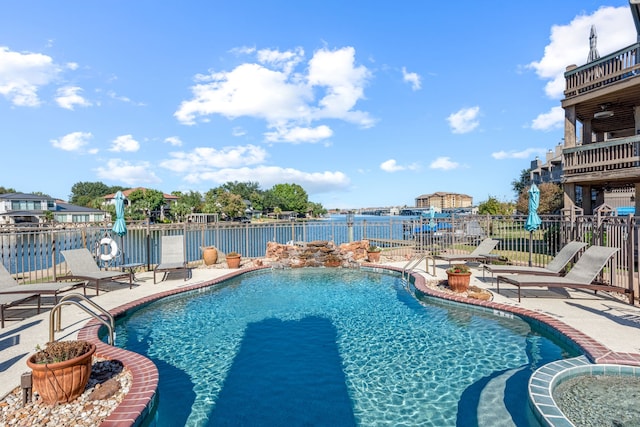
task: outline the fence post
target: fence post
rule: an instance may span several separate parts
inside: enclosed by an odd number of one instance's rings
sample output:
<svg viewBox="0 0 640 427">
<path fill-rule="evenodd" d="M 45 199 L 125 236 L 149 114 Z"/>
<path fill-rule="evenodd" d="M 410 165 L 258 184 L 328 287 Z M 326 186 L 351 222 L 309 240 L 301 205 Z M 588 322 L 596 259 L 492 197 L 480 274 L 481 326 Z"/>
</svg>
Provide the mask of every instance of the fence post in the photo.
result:
<svg viewBox="0 0 640 427">
<path fill-rule="evenodd" d="M 635 219 L 633 215 L 629 213 L 627 223 L 627 253 L 628 283 L 628 289 L 633 293 L 635 285 L 634 277 L 635 275 L 635 254 L 634 250 L 635 244 Z M 632 305 L 635 304 L 635 301 L 631 301 Z"/>
</svg>

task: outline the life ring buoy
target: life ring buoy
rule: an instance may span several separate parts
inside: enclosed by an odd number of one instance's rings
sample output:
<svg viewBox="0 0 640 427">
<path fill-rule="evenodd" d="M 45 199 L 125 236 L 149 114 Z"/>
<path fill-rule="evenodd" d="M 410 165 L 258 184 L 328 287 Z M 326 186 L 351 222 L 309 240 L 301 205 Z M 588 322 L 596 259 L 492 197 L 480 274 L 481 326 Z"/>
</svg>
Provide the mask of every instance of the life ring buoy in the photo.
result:
<svg viewBox="0 0 640 427">
<path fill-rule="evenodd" d="M 118 247 L 116 241 L 108 237 L 105 237 L 101 239 L 97 248 L 97 256 L 103 261 L 109 261 L 113 259 L 117 256 L 118 252 Z M 109 251 L 104 253 L 101 246 L 108 246 Z"/>
</svg>

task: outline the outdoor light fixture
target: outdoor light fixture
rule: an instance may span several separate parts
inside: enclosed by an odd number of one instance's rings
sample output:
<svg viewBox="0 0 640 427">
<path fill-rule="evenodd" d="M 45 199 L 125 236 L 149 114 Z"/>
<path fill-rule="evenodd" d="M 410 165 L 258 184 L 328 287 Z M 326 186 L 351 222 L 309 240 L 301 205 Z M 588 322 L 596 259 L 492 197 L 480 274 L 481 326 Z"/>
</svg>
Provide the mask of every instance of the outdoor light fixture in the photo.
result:
<svg viewBox="0 0 640 427">
<path fill-rule="evenodd" d="M 614 112 L 610 110 L 606 109 L 610 106 L 607 104 L 601 104 L 600 107 L 602 111 L 597 112 L 594 114 L 594 118 L 597 119 L 608 118 L 613 116 Z"/>
</svg>

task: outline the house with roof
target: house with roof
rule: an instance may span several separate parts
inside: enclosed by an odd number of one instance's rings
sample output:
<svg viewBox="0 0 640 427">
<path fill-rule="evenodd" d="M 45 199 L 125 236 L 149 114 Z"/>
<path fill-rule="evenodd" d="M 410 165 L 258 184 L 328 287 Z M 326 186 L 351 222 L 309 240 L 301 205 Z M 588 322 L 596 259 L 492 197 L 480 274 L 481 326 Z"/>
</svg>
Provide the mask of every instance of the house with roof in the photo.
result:
<svg viewBox="0 0 640 427">
<path fill-rule="evenodd" d="M 163 198 L 164 202 L 160 209 L 148 214 L 153 218 L 157 218 L 161 220 L 164 220 L 171 210 L 171 206 L 173 206 L 178 202 L 179 198 L 176 196 L 169 194 L 163 193 Z M 121 191 L 124 196 L 124 202 L 126 207 L 131 207 L 131 202 L 129 198 L 132 192 L 139 191 L 145 191 L 149 189 L 141 187 L 137 187 Z M 104 196 L 105 205 L 116 205 L 115 197 L 116 193 L 112 193 Z"/>
<path fill-rule="evenodd" d="M 16 193 L 8 193 L 4 194 L 0 194 L 0 225 L 5 225 L 9 224 L 18 225 L 36 225 L 46 223 L 52 218 L 54 222 L 61 223 L 81 224 L 84 223 L 98 223 L 105 220 L 106 213 L 101 210 L 69 204 L 59 200 L 46 196 L 34 194 Z"/>
<path fill-rule="evenodd" d="M 595 208 L 604 204 L 606 193 L 633 194 L 627 197 L 633 202 L 636 212 L 640 212 L 640 200 L 635 196 L 640 189 L 640 5 L 637 0 L 630 0 L 629 4 L 637 34 L 637 42 L 629 46 L 602 57 L 597 53 L 595 29 L 590 33 L 591 48 L 585 65 L 570 65 L 566 67 L 564 99 L 560 102 L 564 112 L 564 144 L 562 152 L 564 203 L 565 212 L 579 210 L 586 214 L 594 214 Z"/>
</svg>

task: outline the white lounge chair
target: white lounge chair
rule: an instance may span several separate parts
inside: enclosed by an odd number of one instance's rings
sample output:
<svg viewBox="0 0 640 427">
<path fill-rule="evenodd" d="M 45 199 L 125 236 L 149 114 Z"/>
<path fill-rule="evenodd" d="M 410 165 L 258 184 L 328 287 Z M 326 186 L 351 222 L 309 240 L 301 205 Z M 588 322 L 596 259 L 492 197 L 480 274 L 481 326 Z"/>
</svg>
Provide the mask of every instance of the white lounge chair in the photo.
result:
<svg viewBox="0 0 640 427">
<path fill-rule="evenodd" d="M 190 275 L 190 270 L 187 266 L 185 254 L 185 244 L 183 235 L 176 235 L 174 236 L 162 236 L 160 251 L 160 262 L 154 269 L 154 284 L 157 283 L 156 276 L 157 273 L 163 273 L 162 281 L 166 278 L 168 273 L 172 271 L 184 271 L 184 280 L 186 281 Z"/>
<path fill-rule="evenodd" d="M 483 264 L 483 277 L 485 271 L 491 272 L 493 278 L 494 274 L 526 274 L 541 275 L 560 276 L 563 270 L 570 261 L 575 257 L 577 253 L 588 244 L 576 241 L 572 241 L 565 245 L 545 267 L 524 266 L 510 265 Z"/>
<path fill-rule="evenodd" d="M 633 304 L 634 293 L 632 289 L 627 289 L 605 284 L 594 283 L 594 281 L 609 260 L 618 250 L 617 248 L 598 246 L 591 246 L 585 251 L 567 274 L 562 277 L 524 274 L 522 275 L 499 275 L 496 279 L 498 293 L 500 282 L 510 283 L 518 287 L 518 300 L 520 303 L 521 297 L 521 287 L 529 287 L 567 288 L 576 289 L 586 289 L 596 291 L 603 291 L 629 294 L 629 303 Z"/>
<path fill-rule="evenodd" d="M 79 279 L 89 282 L 95 283 L 96 295 L 98 295 L 101 283 L 108 281 L 117 281 L 114 279 L 128 278 L 129 288 L 133 287 L 132 272 L 122 272 L 101 270 L 97 264 L 90 251 L 86 248 L 79 248 L 81 249 L 65 250 L 61 251 L 69 270 L 68 274 L 58 278 L 58 280 Z"/>
</svg>

